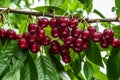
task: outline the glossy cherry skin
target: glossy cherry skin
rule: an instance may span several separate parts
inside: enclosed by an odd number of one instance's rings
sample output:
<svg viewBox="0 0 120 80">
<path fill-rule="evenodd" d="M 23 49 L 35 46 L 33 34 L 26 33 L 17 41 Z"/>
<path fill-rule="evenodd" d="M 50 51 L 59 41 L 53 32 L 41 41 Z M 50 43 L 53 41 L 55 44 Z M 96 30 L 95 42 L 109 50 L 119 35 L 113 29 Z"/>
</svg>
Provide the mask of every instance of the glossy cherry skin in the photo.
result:
<svg viewBox="0 0 120 80">
<path fill-rule="evenodd" d="M 28 26 L 28 31 L 32 34 L 36 34 L 39 28 L 38 24 L 32 23 L 31 22 Z"/>
<path fill-rule="evenodd" d="M 55 18 L 51 18 L 49 24 L 51 28 L 53 28 L 57 26 L 57 19 Z"/>
<path fill-rule="evenodd" d="M 40 27 L 37 34 L 39 40 L 43 39 L 44 37 L 45 39 L 45 33 L 44 29 L 40 29 Z"/>
<path fill-rule="evenodd" d="M 68 47 L 64 45 L 60 46 L 60 55 L 63 55 L 61 56 L 65 55 L 69 55 L 70 53 Z"/>
<path fill-rule="evenodd" d="M 91 34 L 97 31 L 95 27 L 91 26 L 90 25 L 87 29 Z"/>
<path fill-rule="evenodd" d="M 78 47 L 82 47 L 83 46 L 83 42 L 84 42 L 82 38 L 77 38 L 74 42 L 74 46 Z"/>
<path fill-rule="evenodd" d="M 51 40 L 49 36 L 44 36 L 46 37 L 41 40 L 40 41 L 43 46 L 46 46 L 50 44 L 50 40 Z"/>
<path fill-rule="evenodd" d="M 64 39 L 64 43 L 65 45 L 69 45 L 73 43 L 74 40 L 72 36 L 69 36 Z"/>
<path fill-rule="evenodd" d="M 82 38 L 86 40 L 90 39 L 91 36 L 89 31 L 88 30 L 84 30 L 82 36 Z"/>
<path fill-rule="evenodd" d="M 16 39 L 20 39 L 24 37 L 23 36 L 22 34 L 17 34 L 16 37 Z"/>
<path fill-rule="evenodd" d="M 116 48 L 120 46 L 120 42 L 118 38 L 113 38 L 113 40 L 111 42 L 112 47 Z"/>
<path fill-rule="evenodd" d="M 114 34 L 113 30 L 109 29 L 105 29 L 103 32 L 103 36 L 108 40 L 112 40 L 114 36 Z"/>
<path fill-rule="evenodd" d="M 77 27 L 79 22 L 77 18 L 71 18 L 69 23 L 69 27 L 72 28 L 76 28 Z"/>
<path fill-rule="evenodd" d="M 39 20 L 38 18 L 38 23 L 41 28 L 44 28 L 48 26 L 49 22 L 50 21 L 46 18 L 40 18 Z"/>
<path fill-rule="evenodd" d="M 40 49 L 40 45 L 37 43 L 33 43 L 35 44 L 31 44 L 29 48 L 32 53 L 37 53 Z"/>
<path fill-rule="evenodd" d="M 6 31 L 2 28 L 0 28 L 0 38 L 5 38 L 6 36 Z"/>
<path fill-rule="evenodd" d="M 56 28 L 52 28 L 51 33 L 51 34 L 54 38 L 59 37 L 59 32 L 57 28 L 55 27 Z"/>
<path fill-rule="evenodd" d="M 21 49 L 25 49 L 28 48 L 28 43 L 26 39 L 25 38 L 21 38 L 20 40 L 19 38 L 18 45 Z"/>
<path fill-rule="evenodd" d="M 8 29 L 7 32 L 7 37 L 10 39 L 15 40 L 16 38 L 16 32 L 14 30 L 10 29 Z"/>
<path fill-rule="evenodd" d="M 61 16 L 57 18 L 57 23 L 59 27 L 63 27 L 63 28 L 68 26 L 69 24 L 69 18 L 64 16 Z"/>
<path fill-rule="evenodd" d="M 92 34 L 92 40 L 95 42 L 99 42 L 102 38 L 103 40 L 103 34 L 100 32 L 95 32 L 93 33 Z"/>
<path fill-rule="evenodd" d="M 82 35 L 83 31 L 78 28 L 74 28 L 73 30 L 72 28 L 71 35 L 76 38 L 82 37 Z"/>
<path fill-rule="evenodd" d="M 106 49 L 107 48 L 108 48 L 110 43 L 108 43 L 110 42 L 104 39 L 103 38 L 100 42 L 101 47 Z"/>
<path fill-rule="evenodd" d="M 70 63 L 71 59 L 71 57 L 69 55 L 66 55 L 62 56 L 62 58 L 63 62 L 68 63 Z"/>
</svg>

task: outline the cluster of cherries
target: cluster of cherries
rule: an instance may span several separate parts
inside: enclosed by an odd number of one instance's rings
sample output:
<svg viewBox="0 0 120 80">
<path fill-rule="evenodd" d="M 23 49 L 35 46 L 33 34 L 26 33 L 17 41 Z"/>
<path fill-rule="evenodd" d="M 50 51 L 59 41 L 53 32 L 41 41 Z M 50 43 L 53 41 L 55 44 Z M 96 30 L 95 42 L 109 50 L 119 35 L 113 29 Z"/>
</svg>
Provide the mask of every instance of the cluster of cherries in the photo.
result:
<svg viewBox="0 0 120 80">
<path fill-rule="evenodd" d="M 96 28 L 92 26 L 89 26 L 86 30 L 82 30 L 79 28 L 78 27 L 79 22 L 77 18 L 69 18 L 64 16 L 61 16 L 56 18 L 52 18 L 49 20 L 46 18 L 40 18 L 37 23 L 29 23 L 28 28 L 28 32 L 24 32 L 23 34 L 16 34 L 15 30 L 9 29 L 7 31 L 2 28 L 0 28 L 0 38 L 4 38 L 8 37 L 9 39 L 16 40 L 17 38 L 18 42 L 18 46 L 22 49 L 27 49 L 27 48 L 33 53 L 37 53 L 40 49 L 41 44 L 43 46 L 51 45 L 50 46 L 50 52 L 54 54 L 58 54 L 59 53 L 61 55 L 62 59 L 65 63 L 69 63 L 71 60 L 69 48 L 71 48 L 77 53 L 79 53 L 84 50 L 88 48 L 89 46 L 89 40 L 91 39 L 95 42 L 99 42 L 102 48 L 108 48 L 109 46 L 110 45 L 115 48 L 119 47 L 120 45 L 120 41 L 119 39 L 114 37 L 114 32 L 110 29 L 105 29 L 102 34 L 102 32 L 98 32 Z M 44 29 L 49 25 L 51 28 L 51 34 L 53 38 L 57 38 L 51 41 L 50 37 L 46 35 L 45 31 Z M 60 44 L 58 38 L 60 39 L 64 42 L 61 44 Z"/>
</svg>

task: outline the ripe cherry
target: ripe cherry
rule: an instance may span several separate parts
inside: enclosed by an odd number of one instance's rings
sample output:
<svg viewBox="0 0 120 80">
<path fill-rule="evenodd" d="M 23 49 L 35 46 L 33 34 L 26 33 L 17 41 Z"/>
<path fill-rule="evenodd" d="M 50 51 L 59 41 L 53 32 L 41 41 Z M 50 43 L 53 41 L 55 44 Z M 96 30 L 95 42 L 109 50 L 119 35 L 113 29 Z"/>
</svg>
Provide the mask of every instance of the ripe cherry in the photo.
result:
<svg viewBox="0 0 120 80">
<path fill-rule="evenodd" d="M 65 28 L 59 28 L 59 35 L 63 37 L 68 37 L 70 33 L 70 31 L 68 27 L 63 27 Z"/>
<path fill-rule="evenodd" d="M 31 22 L 28 26 L 28 31 L 32 34 L 38 33 L 37 32 L 39 27 L 38 24 L 32 23 Z"/>
<path fill-rule="evenodd" d="M 110 29 L 105 29 L 103 32 L 103 36 L 108 40 L 112 40 L 114 35 L 114 32 Z"/>
<path fill-rule="evenodd" d="M 14 30 L 10 29 L 8 29 L 7 32 L 7 37 L 10 39 L 15 40 L 16 38 L 16 32 Z"/>
<path fill-rule="evenodd" d="M 83 46 L 83 42 L 84 42 L 82 38 L 77 38 L 74 42 L 74 46 L 78 47 L 82 47 Z"/>
<path fill-rule="evenodd" d="M 85 42 L 84 43 L 82 47 L 83 49 L 87 49 L 89 46 L 89 42 L 87 41 Z"/>
<path fill-rule="evenodd" d="M 92 33 L 92 39 L 94 42 L 98 42 L 103 38 L 103 34 L 100 32 L 96 32 Z"/>
<path fill-rule="evenodd" d="M 91 36 L 89 31 L 88 30 L 84 30 L 86 31 L 83 31 L 82 38 L 86 40 L 88 40 Z"/>
<path fill-rule="evenodd" d="M 56 22 L 57 24 L 57 22 L 56 18 L 51 18 L 49 24 L 51 28 L 53 28 L 57 26 Z"/>
<path fill-rule="evenodd" d="M 61 16 L 57 18 L 57 22 L 59 27 L 67 27 L 69 24 L 69 18 L 64 16 Z"/>
<path fill-rule="evenodd" d="M 120 46 L 120 42 L 118 38 L 113 38 L 113 40 L 111 42 L 112 47 L 116 48 Z"/>
<path fill-rule="evenodd" d="M 95 27 L 91 26 L 90 25 L 87 29 L 91 34 L 97 31 Z"/>
<path fill-rule="evenodd" d="M 72 28 L 71 35 L 76 38 L 81 37 L 82 37 L 82 35 L 83 31 L 78 28 L 74 28 L 73 30 Z"/>
<path fill-rule="evenodd" d="M 50 44 L 50 40 L 51 40 L 49 36 L 44 36 L 46 37 L 40 40 L 40 41 L 43 46 L 45 46 L 49 44 Z"/>
<path fill-rule="evenodd" d="M 45 38 L 45 33 L 44 29 L 40 29 L 40 27 L 37 34 L 38 36 L 39 41 L 40 40 L 44 38 Z"/>
<path fill-rule="evenodd" d="M 50 21 L 46 18 L 40 18 L 39 20 L 38 18 L 38 23 L 41 28 L 44 28 L 48 26 L 49 22 Z"/>
<path fill-rule="evenodd" d="M 76 28 L 77 27 L 79 22 L 77 18 L 72 18 L 71 20 L 70 18 L 69 27 L 72 28 Z"/>
<path fill-rule="evenodd" d="M 65 55 L 69 55 L 70 53 L 68 47 L 64 45 L 60 46 L 60 55 L 63 55 L 61 56 Z"/>
<path fill-rule="evenodd" d="M 73 39 L 74 40 L 72 36 L 68 36 L 68 37 L 64 39 L 64 43 L 65 45 L 69 45 L 73 43 Z"/>
<path fill-rule="evenodd" d="M 20 39 L 24 37 L 23 36 L 22 34 L 17 34 L 16 37 L 16 39 Z"/>
<path fill-rule="evenodd" d="M 31 45 L 31 44 L 36 43 L 37 43 L 38 39 L 37 35 L 33 34 L 35 35 L 31 35 L 26 38 L 28 43 Z"/>
<path fill-rule="evenodd" d="M 69 55 L 66 55 L 62 56 L 62 58 L 63 62 L 68 63 L 70 63 L 71 59 L 71 57 Z"/>
<path fill-rule="evenodd" d="M 40 50 L 40 45 L 36 43 L 32 44 L 31 44 L 29 48 L 31 52 L 36 53 Z"/>
<path fill-rule="evenodd" d="M 25 49 L 28 48 L 28 43 L 26 39 L 25 38 L 21 38 L 20 40 L 19 38 L 18 45 L 21 49 Z"/>
<path fill-rule="evenodd" d="M 26 38 L 31 35 L 30 32 L 24 32 L 23 35 L 24 38 Z"/>
<path fill-rule="evenodd" d="M 55 26 L 53 29 L 52 27 L 51 34 L 54 38 L 59 37 L 59 32 L 57 28 Z"/>
<path fill-rule="evenodd" d="M 104 39 L 103 38 L 100 42 L 101 47 L 106 49 L 107 48 L 109 47 L 109 41 L 108 41 Z"/>
<path fill-rule="evenodd" d="M 5 38 L 6 36 L 6 31 L 2 28 L 0 28 L 0 38 Z"/>
<path fill-rule="evenodd" d="M 73 47 L 73 50 L 77 53 L 79 53 L 83 51 L 83 48 L 81 47 L 75 47 L 77 46 Z"/>
</svg>

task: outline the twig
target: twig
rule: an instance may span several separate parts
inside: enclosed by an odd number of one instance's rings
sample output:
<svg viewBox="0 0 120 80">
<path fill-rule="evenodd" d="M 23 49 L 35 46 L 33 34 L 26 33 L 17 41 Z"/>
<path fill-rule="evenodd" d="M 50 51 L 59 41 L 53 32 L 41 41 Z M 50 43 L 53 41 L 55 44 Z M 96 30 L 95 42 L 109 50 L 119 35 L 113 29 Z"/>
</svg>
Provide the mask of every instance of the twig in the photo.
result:
<svg viewBox="0 0 120 80">
<path fill-rule="evenodd" d="M 0 11 L 5 11 L 9 13 L 23 14 L 28 15 L 41 16 L 43 16 L 43 13 L 36 11 L 32 11 L 22 10 L 18 10 L 6 8 L 0 8 Z M 109 18 L 95 19 L 90 19 L 86 18 L 85 21 L 89 23 L 93 23 L 98 21 L 101 22 L 119 22 L 119 19 L 117 18 Z M 44 16 L 49 17 L 53 17 L 55 16 L 52 14 L 44 14 Z M 83 21 L 83 19 L 81 18 L 79 18 L 79 21 Z M 57 15 L 54 17 L 57 17 L 61 15 Z"/>
</svg>

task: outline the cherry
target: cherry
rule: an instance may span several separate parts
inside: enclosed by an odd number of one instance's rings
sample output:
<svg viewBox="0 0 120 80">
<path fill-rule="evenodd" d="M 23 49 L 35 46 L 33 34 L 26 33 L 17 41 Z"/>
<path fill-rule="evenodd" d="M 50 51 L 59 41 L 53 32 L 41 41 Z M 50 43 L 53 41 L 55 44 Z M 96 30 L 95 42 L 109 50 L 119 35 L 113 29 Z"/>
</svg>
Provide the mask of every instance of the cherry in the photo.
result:
<svg viewBox="0 0 120 80">
<path fill-rule="evenodd" d="M 56 26 L 57 21 L 56 18 L 51 18 L 49 24 L 51 28 L 57 27 Z"/>
<path fill-rule="evenodd" d="M 45 46 L 49 44 L 50 44 L 50 40 L 51 40 L 49 36 L 44 36 L 46 37 L 41 40 L 40 41 L 43 46 Z"/>
<path fill-rule="evenodd" d="M 109 41 L 108 41 L 104 39 L 103 38 L 100 42 L 101 47 L 106 49 L 107 48 L 109 47 Z"/>
<path fill-rule="evenodd" d="M 73 30 L 72 28 L 71 35 L 76 38 L 81 37 L 82 37 L 82 35 L 83 31 L 78 28 L 74 28 Z"/>
<path fill-rule="evenodd" d="M 38 35 L 33 34 L 35 35 L 31 35 L 26 38 L 28 43 L 31 45 L 31 44 L 36 43 L 38 39 L 37 36 Z"/>
<path fill-rule="evenodd" d="M 113 38 L 113 40 L 111 42 L 112 47 L 116 48 L 120 46 L 120 42 L 118 38 Z"/>
<path fill-rule="evenodd" d="M 72 36 L 68 36 L 68 37 L 64 39 L 64 44 L 66 45 L 70 45 L 73 41 L 74 40 Z"/>
<path fill-rule="evenodd" d="M 75 47 L 77 46 L 73 47 L 73 50 L 77 53 L 79 53 L 83 51 L 83 48 L 81 47 Z"/>
<path fill-rule="evenodd" d="M 54 38 L 59 37 L 59 32 L 57 28 L 55 27 L 56 28 L 52 28 L 51 33 L 51 34 Z"/>
<path fill-rule="evenodd" d="M 22 34 L 17 34 L 16 37 L 16 39 L 20 39 L 24 37 L 23 36 Z"/>
<path fill-rule="evenodd" d="M 83 31 L 82 38 L 86 40 L 88 40 L 91 36 L 89 31 L 88 30 L 84 30 L 86 31 Z"/>
<path fill-rule="evenodd" d="M 87 41 L 85 42 L 84 43 L 82 47 L 83 49 L 87 49 L 89 46 L 89 42 Z"/>
<path fill-rule="evenodd" d="M 40 40 L 44 38 L 45 38 L 45 33 L 44 29 L 39 29 L 37 35 L 38 35 L 38 39 L 40 39 Z"/>
<path fill-rule="evenodd" d="M 30 34 L 30 32 L 24 32 L 23 35 L 24 38 L 27 38 Z"/>
<path fill-rule="evenodd" d="M 30 23 L 28 26 L 28 31 L 32 34 L 33 34 L 37 33 L 39 26 L 38 25 L 34 23 Z"/>
<path fill-rule="evenodd" d="M 57 18 L 57 22 L 59 27 L 67 27 L 69 24 L 69 18 L 64 16 L 61 16 Z"/>
<path fill-rule="evenodd" d="M 40 45 L 36 43 L 32 44 L 31 44 L 29 48 L 31 52 L 36 53 L 40 50 Z"/>
<path fill-rule="evenodd" d="M 60 55 L 63 55 L 61 56 L 65 55 L 69 55 L 70 53 L 68 47 L 64 45 L 60 46 Z"/>
<path fill-rule="evenodd" d="M 2 28 L 0 28 L 0 38 L 5 38 L 6 36 L 6 31 Z"/>
<path fill-rule="evenodd" d="M 95 27 L 91 26 L 90 25 L 87 29 L 91 34 L 97 31 Z"/>
<path fill-rule="evenodd" d="M 72 28 L 76 28 L 77 27 L 79 22 L 77 18 L 74 18 L 70 19 L 69 27 Z"/>
<path fill-rule="evenodd" d="M 68 27 L 63 27 L 65 28 L 59 28 L 59 35 L 63 37 L 68 37 L 70 33 L 70 31 Z"/>
<path fill-rule="evenodd" d="M 79 47 L 83 46 L 83 39 L 81 38 L 77 38 L 74 42 L 74 46 Z"/>
<path fill-rule="evenodd" d="M 60 53 L 59 52 L 60 45 L 58 41 L 55 40 L 50 43 L 51 44 L 50 49 L 50 51 L 54 54 Z"/>
<path fill-rule="evenodd" d="M 114 35 L 114 32 L 110 29 L 105 29 L 103 32 L 103 36 L 108 40 L 112 40 Z"/>
<path fill-rule="evenodd" d="M 40 18 L 39 20 L 38 18 L 38 23 L 41 28 L 44 28 L 48 26 L 49 22 L 50 21 L 46 18 Z"/>
<path fill-rule="evenodd" d="M 25 38 L 21 38 L 20 40 L 19 38 L 18 45 L 21 49 L 26 49 L 28 47 L 28 43 L 26 39 Z"/>
<path fill-rule="evenodd" d="M 14 30 L 10 29 L 8 29 L 7 32 L 7 37 L 10 39 L 15 40 L 16 38 L 16 32 Z"/>
<path fill-rule="evenodd" d="M 69 55 L 66 55 L 62 56 L 62 58 L 63 62 L 68 63 L 70 63 L 71 59 L 71 57 Z"/>
<path fill-rule="evenodd" d="M 103 38 L 103 34 L 100 32 L 96 32 L 92 33 L 92 39 L 94 42 L 98 42 Z"/>
</svg>

